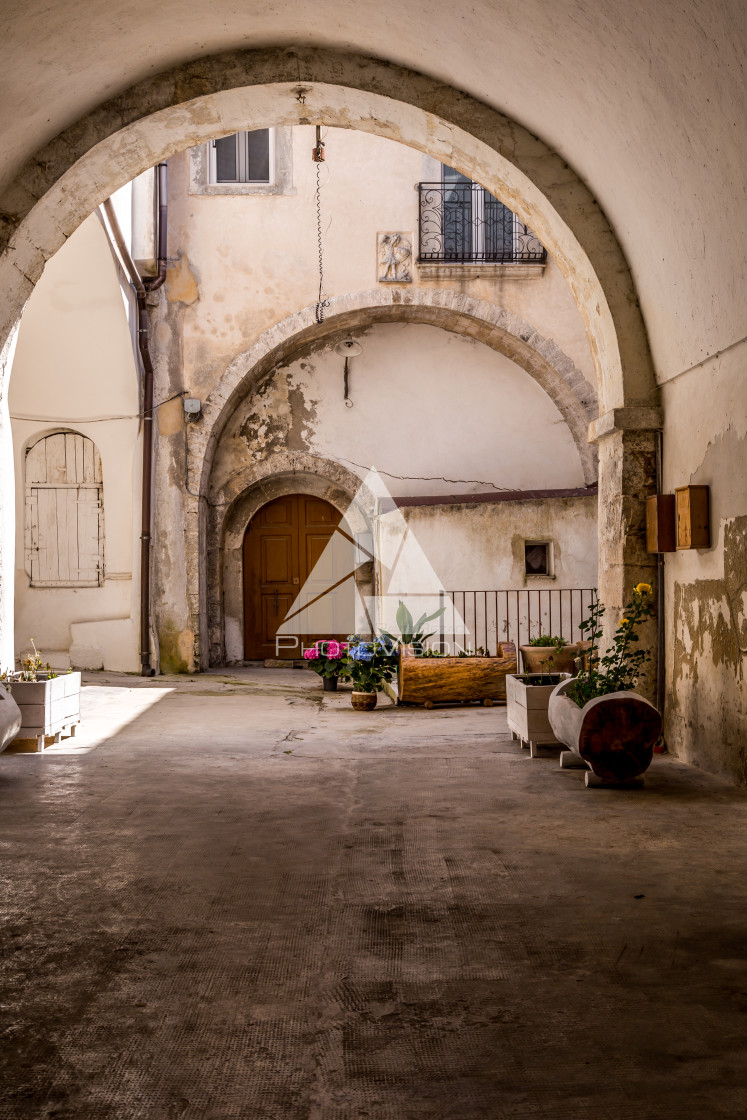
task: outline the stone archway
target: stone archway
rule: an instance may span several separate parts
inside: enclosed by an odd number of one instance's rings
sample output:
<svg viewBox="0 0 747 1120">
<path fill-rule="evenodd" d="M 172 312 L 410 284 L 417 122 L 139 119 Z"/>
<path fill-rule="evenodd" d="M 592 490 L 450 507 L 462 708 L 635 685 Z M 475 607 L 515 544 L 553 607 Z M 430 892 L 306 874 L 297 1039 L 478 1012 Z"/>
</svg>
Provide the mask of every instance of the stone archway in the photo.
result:
<svg viewBox="0 0 747 1120">
<path fill-rule="evenodd" d="M 596 448 L 586 440 L 588 424 L 597 416 L 596 394 L 580 371 L 552 340 L 544 339 L 530 324 L 490 302 L 467 297 L 457 292 L 395 289 L 388 288 L 350 294 L 331 300 L 322 324 L 316 322 L 314 305 L 306 308 L 262 334 L 253 347 L 235 358 L 204 405 L 200 419 L 190 427 L 187 472 L 189 491 L 185 498 L 187 521 L 199 523 L 202 494 L 204 540 L 190 544 L 195 553 L 189 566 L 189 601 L 206 604 L 208 614 L 189 618 L 189 630 L 205 635 L 205 618 L 209 637 L 209 664 L 240 659 L 241 591 L 237 575 L 244 530 L 258 508 L 269 500 L 299 490 L 325 499 L 344 512 L 361 483 L 359 477 L 340 464 L 299 452 L 288 452 L 237 471 L 219 486 L 212 481 L 212 468 L 220 437 L 233 413 L 271 371 L 310 344 L 328 344 L 352 330 L 383 322 L 424 323 L 473 338 L 511 358 L 547 392 L 565 419 L 576 444 L 587 486 L 596 482 Z M 207 556 L 206 566 L 199 563 L 199 555 Z"/>
<path fill-rule="evenodd" d="M 206 604 L 210 664 L 243 660 L 243 591 L 241 569 L 241 551 L 246 528 L 259 509 L 273 499 L 293 493 L 302 493 L 323 499 L 345 515 L 349 526 L 354 532 L 370 530 L 375 501 L 373 496 L 368 504 L 358 476 L 337 463 L 309 454 L 283 452 L 245 469 L 231 480 L 231 490 L 236 496 L 232 499 L 222 490 L 209 505 L 206 530 L 207 556 Z M 363 598 L 370 598 L 375 594 L 373 565 L 363 565 L 356 573 L 356 583 Z"/>
<path fill-rule="evenodd" d="M 553 341 L 540 335 L 531 324 L 491 302 L 462 295 L 458 291 L 382 288 L 342 295 L 329 301 L 322 324 L 315 320 L 315 305 L 308 306 L 264 332 L 250 349 L 237 356 L 226 370 L 216 388 L 204 404 L 201 421 L 194 431 L 190 446 L 190 489 L 207 493 L 214 450 L 229 416 L 273 368 L 289 359 L 297 350 L 376 323 L 397 322 L 428 324 L 456 334 L 466 335 L 509 357 L 540 385 L 557 407 L 571 431 L 579 456 L 586 486 L 597 481 L 597 450 L 588 440 L 588 427 L 598 416 L 597 394 L 574 363 Z"/>
<path fill-rule="evenodd" d="M 653 576 L 641 544 L 645 495 L 653 490 L 653 429 L 659 426 L 658 398 L 645 329 L 625 255 L 603 212 L 579 176 L 545 143 L 502 113 L 438 81 L 380 60 L 320 48 L 236 51 L 186 64 L 137 85 L 100 106 L 37 153 L 0 201 L 4 251 L 0 260 L 0 292 L 3 298 L 0 343 L 7 358 L 14 326 L 45 262 L 102 200 L 143 170 L 180 149 L 241 129 L 317 122 L 380 134 L 428 153 L 462 171 L 504 201 L 542 240 L 567 281 L 585 324 L 595 365 L 601 416 L 592 429 L 592 438 L 600 440 L 600 509 L 600 554 L 604 597 L 610 606 L 620 606 L 631 583 Z M 13 610 L 6 589 L 0 600 L 0 623 L 6 631 Z M 191 615 L 200 614 L 199 596 L 188 596 Z M 0 542 L 9 536 L 0 525 Z"/>
</svg>

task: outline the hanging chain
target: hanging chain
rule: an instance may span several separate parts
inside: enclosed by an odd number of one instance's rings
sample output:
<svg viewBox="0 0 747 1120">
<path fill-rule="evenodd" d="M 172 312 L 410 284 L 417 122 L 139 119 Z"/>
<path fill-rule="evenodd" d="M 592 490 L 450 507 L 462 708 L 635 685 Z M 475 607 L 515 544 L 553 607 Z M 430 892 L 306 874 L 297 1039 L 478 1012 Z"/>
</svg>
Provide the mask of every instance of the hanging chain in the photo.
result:
<svg viewBox="0 0 747 1120">
<path fill-rule="evenodd" d="M 329 300 L 325 299 L 323 294 L 324 278 L 323 253 L 322 217 L 321 208 L 321 189 L 320 172 L 321 164 L 325 161 L 324 142 L 321 136 L 321 125 L 316 125 L 316 141 L 315 146 L 312 150 L 312 158 L 316 164 L 316 192 L 315 196 L 317 228 L 319 282 L 318 299 L 316 305 L 316 323 L 323 323 L 325 308 L 329 306 Z"/>
<path fill-rule="evenodd" d="M 323 297 L 324 274 L 323 253 L 322 216 L 321 210 L 320 179 L 321 162 L 316 162 L 316 205 L 317 227 L 319 281 L 318 300 L 316 306 L 316 323 L 323 323 L 325 308 L 329 306 L 329 300 Z"/>
</svg>

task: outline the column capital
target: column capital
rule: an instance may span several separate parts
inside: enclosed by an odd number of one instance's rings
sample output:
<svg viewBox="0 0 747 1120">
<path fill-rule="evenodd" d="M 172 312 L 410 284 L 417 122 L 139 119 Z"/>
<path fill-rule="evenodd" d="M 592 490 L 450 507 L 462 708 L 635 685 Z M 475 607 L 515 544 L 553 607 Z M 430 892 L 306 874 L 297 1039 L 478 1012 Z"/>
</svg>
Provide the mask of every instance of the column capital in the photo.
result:
<svg viewBox="0 0 747 1120">
<path fill-rule="evenodd" d="M 661 406 L 641 405 L 631 405 L 613 409 L 601 415 L 588 425 L 587 442 L 593 443 L 617 432 L 626 431 L 652 431 L 661 430 L 663 426 L 663 411 Z"/>
</svg>

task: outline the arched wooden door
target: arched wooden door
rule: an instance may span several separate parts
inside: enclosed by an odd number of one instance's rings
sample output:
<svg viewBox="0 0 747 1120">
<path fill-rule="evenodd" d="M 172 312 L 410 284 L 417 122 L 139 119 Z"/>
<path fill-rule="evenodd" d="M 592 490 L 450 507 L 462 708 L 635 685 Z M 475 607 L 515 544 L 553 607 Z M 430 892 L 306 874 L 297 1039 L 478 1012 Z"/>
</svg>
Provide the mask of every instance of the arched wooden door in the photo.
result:
<svg viewBox="0 0 747 1120">
<path fill-rule="evenodd" d="M 249 660 L 300 657 L 300 648 L 285 648 L 276 653 L 276 633 L 341 520 L 341 513 L 325 501 L 311 496 L 300 494 L 277 498 L 260 509 L 247 527 L 243 545 L 244 633 L 245 658 Z M 304 645 L 309 645 L 318 637 L 326 638 L 340 635 L 303 636 Z M 284 640 L 281 645 L 290 646 L 290 641 Z"/>
</svg>

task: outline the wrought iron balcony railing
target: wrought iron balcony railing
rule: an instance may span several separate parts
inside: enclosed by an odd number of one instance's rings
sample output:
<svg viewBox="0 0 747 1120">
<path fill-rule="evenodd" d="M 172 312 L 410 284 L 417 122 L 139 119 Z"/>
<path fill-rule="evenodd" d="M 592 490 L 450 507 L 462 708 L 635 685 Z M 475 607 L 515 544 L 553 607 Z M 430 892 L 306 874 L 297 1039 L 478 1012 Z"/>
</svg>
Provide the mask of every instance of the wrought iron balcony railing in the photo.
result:
<svg viewBox="0 0 747 1120">
<path fill-rule="evenodd" d="M 546 250 L 529 228 L 503 204 L 476 183 L 460 182 L 419 183 L 419 263 L 444 262 L 545 263 L 547 255 Z"/>
</svg>

